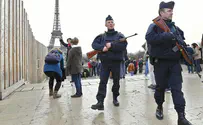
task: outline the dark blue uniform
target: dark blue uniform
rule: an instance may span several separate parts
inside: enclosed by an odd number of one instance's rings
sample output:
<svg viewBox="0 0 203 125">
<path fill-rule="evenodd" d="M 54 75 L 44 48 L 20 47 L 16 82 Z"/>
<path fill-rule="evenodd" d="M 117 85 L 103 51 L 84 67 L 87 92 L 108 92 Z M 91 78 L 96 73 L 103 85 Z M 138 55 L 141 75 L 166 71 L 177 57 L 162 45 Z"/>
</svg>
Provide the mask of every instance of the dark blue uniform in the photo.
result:
<svg viewBox="0 0 203 125">
<path fill-rule="evenodd" d="M 172 33 L 165 32 L 159 28 L 159 27 L 154 24 L 150 25 L 146 34 L 146 38 L 148 46 L 149 54 L 152 58 L 151 57 L 151 62 L 154 66 L 154 71 L 156 83 L 156 90 L 154 95 L 156 103 L 159 105 L 157 106 L 162 106 L 164 99 L 165 89 L 168 85 L 169 84 L 171 88 L 172 96 L 176 111 L 179 112 L 184 112 L 185 108 L 185 100 L 183 96 L 183 92 L 181 91 L 182 87 L 182 73 L 181 75 L 182 69 L 180 63 L 181 54 L 177 47 L 176 46 L 176 41 L 174 38 L 174 34 L 178 34 L 179 33 L 183 40 L 184 38 L 183 31 L 176 27 L 175 26 L 173 22 L 166 22 Z"/>
<path fill-rule="evenodd" d="M 110 71 L 112 72 L 113 82 L 112 90 L 113 94 L 115 97 L 119 96 L 119 92 L 120 84 L 119 86 L 120 72 L 120 64 L 124 57 L 124 51 L 125 51 L 127 46 L 127 42 L 119 42 L 118 40 L 125 37 L 124 36 L 124 35 L 116 31 L 112 31 L 110 32 L 106 32 L 103 34 L 97 36 L 94 40 L 92 44 L 92 47 L 93 49 L 102 51 L 104 47 L 107 42 L 111 42 L 111 48 L 106 52 L 99 53 L 98 56 L 101 61 L 101 66 L 100 81 L 97 96 L 96 95 L 98 102 L 103 102 L 105 97 L 106 97 L 106 88 L 110 72 Z"/>
</svg>

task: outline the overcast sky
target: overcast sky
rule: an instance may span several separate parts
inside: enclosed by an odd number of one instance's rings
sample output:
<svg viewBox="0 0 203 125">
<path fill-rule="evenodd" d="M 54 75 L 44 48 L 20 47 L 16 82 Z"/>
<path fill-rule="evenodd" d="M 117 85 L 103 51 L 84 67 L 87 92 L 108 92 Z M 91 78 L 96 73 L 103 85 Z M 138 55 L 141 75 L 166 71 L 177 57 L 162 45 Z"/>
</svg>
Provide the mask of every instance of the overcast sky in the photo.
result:
<svg viewBox="0 0 203 125">
<path fill-rule="evenodd" d="M 83 53 L 85 53 L 92 50 L 91 45 L 92 42 L 97 35 L 104 32 L 106 30 L 105 23 L 105 19 L 108 15 L 112 16 L 115 22 L 115 30 L 122 32 L 126 36 L 138 33 L 138 35 L 134 37 L 128 39 L 128 52 L 135 52 L 139 50 L 144 50 L 140 47 L 145 41 L 145 34 L 149 25 L 156 16 L 158 16 L 158 11 L 159 3 L 163 0 L 59 0 L 60 10 L 61 31 L 62 31 L 64 40 L 70 37 L 77 37 L 79 38 Z M 177 26 L 179 26 L 185 33 L 186 42 L 190 44 L 194 42 L 200 42 L 202 37 L 203 29 L 202 3 L 201 0 L 175 0 L 175 3 L 173 20 Z M 51 37 L 51 33 L 53 29 L 54 14 L 55 4 L 55 0 L 24 0 L 24 6 L 27 12 L 34 35 L 36 39 L 48 47 Z M 55 45 L 59 45 L 59 41 L 55 40 Z"/>
</svg>

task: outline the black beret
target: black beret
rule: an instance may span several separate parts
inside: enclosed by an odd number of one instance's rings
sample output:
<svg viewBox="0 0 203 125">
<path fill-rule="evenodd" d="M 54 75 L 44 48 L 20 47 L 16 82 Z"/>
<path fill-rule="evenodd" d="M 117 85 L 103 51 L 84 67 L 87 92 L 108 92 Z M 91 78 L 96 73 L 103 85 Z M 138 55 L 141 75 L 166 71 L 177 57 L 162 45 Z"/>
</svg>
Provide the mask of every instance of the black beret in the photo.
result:
<svg viewBox="0 0 203 125">
<path fill-rule="evenodd" d="M 106 22 L 108 20 L 113 20 L 113 19 L 109 14 L 106 18 Z"/>
<path fill-rule="evenodd" d="M 159 9 L 168 8 L 173 9 L 175 4 L 175 3 L 176 2 L 172 1 L 166 3 L 162 1 L 159 6 Z"/>
</svg>

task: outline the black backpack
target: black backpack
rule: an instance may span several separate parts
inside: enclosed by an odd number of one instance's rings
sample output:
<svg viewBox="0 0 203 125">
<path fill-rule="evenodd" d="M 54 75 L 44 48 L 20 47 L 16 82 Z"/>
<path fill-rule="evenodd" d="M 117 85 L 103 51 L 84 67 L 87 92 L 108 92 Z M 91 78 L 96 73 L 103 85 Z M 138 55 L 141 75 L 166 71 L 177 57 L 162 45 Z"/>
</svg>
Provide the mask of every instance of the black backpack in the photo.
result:
<svg viewBox="0 0 203 125">
<path fill-rule="evenodd" d="M 60 55 L 58 51 L 57 50 L 53 50 L 51 51 L 46 55 L 45 59 L 45 63 L 50 64 L 56 64 L 60 62 Z"/>
</svg>

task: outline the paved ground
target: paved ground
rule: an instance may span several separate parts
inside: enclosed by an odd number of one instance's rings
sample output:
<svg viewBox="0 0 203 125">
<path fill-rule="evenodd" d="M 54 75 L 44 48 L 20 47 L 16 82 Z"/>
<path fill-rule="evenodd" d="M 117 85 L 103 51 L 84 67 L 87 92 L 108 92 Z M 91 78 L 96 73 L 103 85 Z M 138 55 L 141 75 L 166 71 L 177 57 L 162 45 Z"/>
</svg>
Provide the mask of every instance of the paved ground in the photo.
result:
<svg viewBox="0 0 203 125">
<path fill-rule="evenodd" d="M 96 103 L 95 94 L 96 96 L 98 85 L 99 79 L 88 79 L 82 81 L 83 87 L 83 97 L 75 99 L 70 98 L 70 95 L 74 93 L 74 89 L 67 80 L 63 84 L 64 87 L 59 90 L 62 95 L 61 99 L 54 99 L 48 95 L 48 87 L 47 82 L 42 84 L 26 85 L 20 88 L 14 93 L 3 101 L 0 101 L 0 125 L 176 125 L 177 120 L 177 116 L 175 111 L 173 107 L 173 103 L 171 97 L 171 93 L 166 93 L 166 101 L 164 104 L 164 120 L 160 121 L 155 118 L 154 114 L 156 107 L 153 97 L 153 91 L 146 87 L 150 84 L 150 80 L 145 80 L 143 75 L 139 75 L 131 77 L 129 75 L 125 80 L 121 80 L 121 87 L 120 92 L 121 94 L 119 98 L 120 103 L 120 107 L 114 107 L 112 103 L 112 95 L 111 90 L 112 82 L 110 79 L 108 86 L 108 90 L 107 97 L 105 100 L 105 111 L 95 111 L 90 109 L 92 104 Z M 183 73 L 184 77 L 183 90 L 185 94 L 185 98 L 187 103 L 186 110 L 187 118 L 195 125 L 203 125 L 203 83 L 201 83 L 197 76 L 193 74 Z"/>
</svg>

